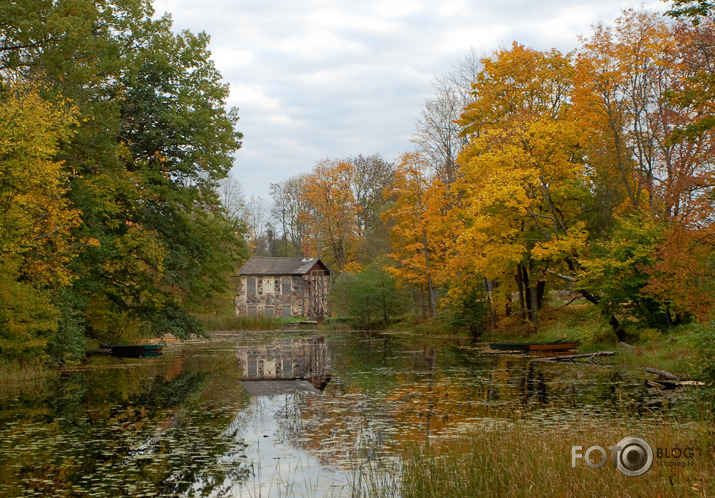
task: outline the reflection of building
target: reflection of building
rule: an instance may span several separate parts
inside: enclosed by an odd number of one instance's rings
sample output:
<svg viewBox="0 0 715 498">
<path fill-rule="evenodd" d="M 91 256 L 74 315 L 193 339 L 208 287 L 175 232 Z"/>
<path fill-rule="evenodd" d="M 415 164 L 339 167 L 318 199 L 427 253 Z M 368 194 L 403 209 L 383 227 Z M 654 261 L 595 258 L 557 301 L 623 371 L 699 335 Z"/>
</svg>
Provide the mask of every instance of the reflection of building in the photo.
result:
<svg viewBox="0 0 715 498">
<path fill-rule="evenodd" d="M 267 345 L 238 347 L 237 358 L 242 371 L 242 381 L 287 380 L 305 379 L 318 389 L 322 389 L 328 381 L 329 361 L 328 348 L 323 337 L 311 337 L 307 338 L 291 338 Z"/>
<path fill-rule="evenodd" d="M 251 257 L 238 272 L 239 279 L 236 298 L 236 315 L 292 318 L 303 316 L 315 320 L 323 320 L 328 314 L 329 269 L 317 258 L 255 257 Z"/>
</svg>

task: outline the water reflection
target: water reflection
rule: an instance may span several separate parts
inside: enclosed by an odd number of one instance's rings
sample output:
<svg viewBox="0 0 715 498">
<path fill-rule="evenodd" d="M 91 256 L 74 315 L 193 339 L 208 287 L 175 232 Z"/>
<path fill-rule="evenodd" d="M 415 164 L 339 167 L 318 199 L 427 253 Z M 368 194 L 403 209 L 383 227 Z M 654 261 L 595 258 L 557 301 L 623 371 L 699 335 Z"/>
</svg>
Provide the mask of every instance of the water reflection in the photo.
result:
<svg viewBox="0 0 715 498">
<path fill-rule="evenodd" d="M 322 390 L 330 380 L 329 369 L 329 350 L 324 337 L 315 337 L 302 338 L 287 338 L 275 343 L 237 347 L 237 358 L 242 371 L 242 381 L 295 380 L 300 379 L 307 380 L 317 389 Z"/>
<path fill-rule="evenodd" d="M 210 342 L 170 347 L 163 358 L 146 360 L 104 359 L 86 370 L 70 372 L 55 380 L 34 385 L 0 386 L 0 496 L 90 496 L 142 495 L 153 496 L 350 496 L 356 468 L 398 457 L 405 446 L 435 438 L 462 437 L 464 432 L 523 421 L 538 427 L 585 424 L 597 418 L 632 416 L 657 420 L 662 412 L 673 418 L 689 417 L 687 391 L 650 392 L 637 375 L 605 360 L 601 365 L 536 363 L 529 355 L 494 355 L 467 341 L 447 341 L 398 335 L 328 334 L 324 337 L 274 338 L 245 333 L 221 336 Z M 264 391 L 244 386 L 280 384 Z"/>
<path fill-rule="evenodd" d="M 225 460 L 225 455 L 240 454 L 246 444 L 223 431 L 231 419 L 233 409 L 227 413 L 225 399 L 218 403 L 215 392 L 223 379 L 197 367 L 189 357 L 175 357 L 171 363 L 162 361 L 133 363 L 116 359 L 108 369 L 67 373 L 36 395 L 28 394 L 0 399 L 0 496 L 85 496 L 208 494 L 217 493 L 226 484 L 247 479 L 249 473 Z M 245 401 L 233 398 L 237 406 Z"/>
<path fill-rule="evenodd" d="M 336 450 L 334 446 L 335 438 L 321 433 L 313 422 L 320 420 L 324 423 L 330 418 L 327 399 L 322 393 L 330 380 L 331 353 L 325 337 L 286 338 L 272 343 L 246 345 L 237 347 L 238 363 L 241 369 L 241 384 L 251 397 L 251 404 L 238 415 L 234 423 L 240 430 L 241 438 L 247 442 L 247 452 L 252 474 L 250 481 L 237 487 L 238 494 L 266 496 L 311 496 L 328 494 L 332 496 L 350 496 L 349 475 L 346 459 L 350 458 L 353 440 L 345 441 L 348 445 Z"/>
</svg>

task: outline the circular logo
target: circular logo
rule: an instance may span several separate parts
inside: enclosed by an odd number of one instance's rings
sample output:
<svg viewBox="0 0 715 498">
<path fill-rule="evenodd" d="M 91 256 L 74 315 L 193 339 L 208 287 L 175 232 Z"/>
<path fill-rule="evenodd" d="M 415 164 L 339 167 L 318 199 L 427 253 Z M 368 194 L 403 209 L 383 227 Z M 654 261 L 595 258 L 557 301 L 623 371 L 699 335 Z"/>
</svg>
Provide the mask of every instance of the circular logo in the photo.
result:
<svg viewBox="0 0 715 498">
<path fill-rule="evenodd" d="M 640 476 L 647 472 L 652 466 L 654 459 L 654 454 L 652 449 L 648 442 L 639 437 L 629 436 L 621 440 L 617 446 L 621 448 L 617 458 L 616 465 L 621 472 L 629 476 Z"/>
</svg>

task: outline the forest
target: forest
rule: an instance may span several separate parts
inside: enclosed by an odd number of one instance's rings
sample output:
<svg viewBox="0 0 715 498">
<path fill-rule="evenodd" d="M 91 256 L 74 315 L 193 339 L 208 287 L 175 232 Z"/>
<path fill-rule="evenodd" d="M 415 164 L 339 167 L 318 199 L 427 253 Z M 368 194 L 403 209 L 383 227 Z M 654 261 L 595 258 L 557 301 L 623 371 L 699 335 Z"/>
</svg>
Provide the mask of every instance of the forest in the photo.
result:
<svg viewBox="0 0 715 498">
<path fill-rule="evenodd" d="M 451 72 L 434 80 L 435 95 L 427 101 L 416 123 L 412 151 L 389 164 L 379 154 L 318 161 L 312 172 L 273 185 L 270 222 L 248 203 L 249 245 L 261 254 L 321 256 L 339 275 L 333 287 L 335 309 L 356 317 L 363 326 L 384 324 L 407 310 L 469 329 L 474 335 L 506 316 L 517 316 L 537 327 L 548 294 L 561 291 L 595 306 L 621 342 L 632 325 L 663 330 L 693 320 L 708 321 L 712 316 L 715 293 L 713 278 L 714 211 L 713 130 L 713 16 L 688 17 L 689 11 L 674 10 L 669 18 L 653 12 L 628 10 L 611 24 L 598 24 L 574 52 L 537 51 L 516 42 L 482 57 L 471 51 Z"/>
<path fill-rule="evenodd" d="M 243 138 L 238 129 L 238 111 L 225 106 L 229 90 L 210 58 L 207 33 L 173 32 L 170 16 L 155 18 L 150 0 L 20 0 L 0 4 L 0 356 L 11 359 L 50 358 L 64 365 L 81 359 L 89 341 L 113 341 L 130 329 L 152 337 L 170 334 L 180 338 L 203 333 L 197 316 L 232 291 L 229 278 L 249 255 L 320 257 L 333 271 L 333 311 L 362 327 L 383 327 L 402 316 L 439 321 L 475 335 L 515 317 L 536 330 L 550 296 L 557 292 L 590 304 L 621 341 L 633 326 L 665 330 L 684 323 L 711 320 L 715 302 L 715 183 L 714 158 L 715 26 L 712 3 L 675 0 L 668 15 L 631 9 L 609 24 L 597 23 L 572 52 L 538 51 L 517 42 L 484 55 L 469 51 L 451 72 L 434 79 L 434 92 L 416 118 L 412 149 L 391 163 L 378 153 L 318 160 L 310 171 L 271 185 L 271 202 L 242 196 L 240 182 L 227 176 Z"/>
</svg>

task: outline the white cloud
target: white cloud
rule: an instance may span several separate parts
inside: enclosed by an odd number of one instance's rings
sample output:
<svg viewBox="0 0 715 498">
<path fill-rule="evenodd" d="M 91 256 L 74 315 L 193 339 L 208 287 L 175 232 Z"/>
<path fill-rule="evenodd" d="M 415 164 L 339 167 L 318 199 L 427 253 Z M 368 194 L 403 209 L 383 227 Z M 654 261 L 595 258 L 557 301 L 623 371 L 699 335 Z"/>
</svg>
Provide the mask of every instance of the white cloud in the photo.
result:
<svg viewBox="0 0 715 498">
<path fill-rule="evenodd" d="M 240 107 L 239 129 L 245 134 L 244 146 L 238 153 L 233 174 L 242 181 L 246 194 L 267 195 L 269 184 L 310 169 L 320 158 L 379 153 L 389 160 L 396 159 L 399 153 L 412 149 L 409 140 L 425 99 L 432 95 L 433 76 L 446 73 L 473 48 L 486 54 L 515 40 L 540 50 L 556 47 L 565 52 L 578 47 L 578 34 L 589 34 L 591 25 L 599 21 L 611 22 L 631 2 L 622 0 L 565 0 L 494 2 L 403 0 L 306 0 L 299 2 L 284 0 L 210 0 L 204 3 L 193 0 L 156 0 L 156 12 L 171 11 L 176 30 L 205 31 L 212 36 L 211 49 L 218 68 L 232 89 L 229 105 Z M 645 7 L 664 10 L 665 5 L 658 0 L 650 0 Z"/>
</svg>

